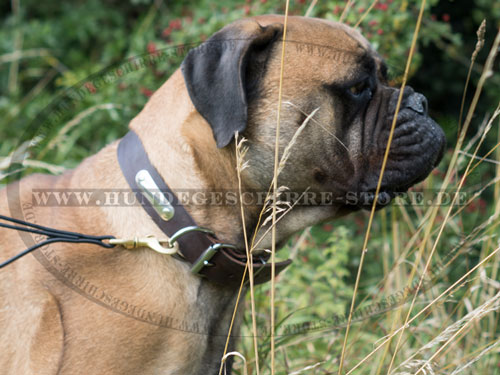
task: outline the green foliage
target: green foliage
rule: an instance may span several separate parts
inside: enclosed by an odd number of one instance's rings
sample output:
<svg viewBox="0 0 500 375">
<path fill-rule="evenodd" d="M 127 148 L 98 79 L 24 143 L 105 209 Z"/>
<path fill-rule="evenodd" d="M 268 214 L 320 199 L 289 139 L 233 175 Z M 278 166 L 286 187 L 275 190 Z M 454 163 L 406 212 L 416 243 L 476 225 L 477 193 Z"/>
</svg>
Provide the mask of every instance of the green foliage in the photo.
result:
<svg viewBox="0 0 500 375">
<path fill-rule="evenodd" d="M 189 3 L 161 3 L 149 1 L 133 1 L 121 3 L 118 8 L 114 2 L 92 0 L 58 4 L 30 1 L 22 2 L 17 11 L 8 14 L 0 30 L 0 53 L 6 60 L 1 64 L 0 83 L 3 93 L 0 97 L 0 135 L 4 140 L 0 147 L 0 153 L 7 154 L 21 140 L 23 131 L 35 128 L 41 124 L 40 112 L 67 90 L 75 86 L 79 87 L 91 75 L 104 71 L 128 58 L 180 45 L 198 43 L 226 24 L 236 19 L 256 14 L 283 13 L 283 4 L 269 1 L 259 1 L 235 3 L 227 0 L 215 3 L 205 0 Z M 141 70 L 103 87 L 85 98 L 84 102 L 68 111 L 55 127 L 59 128 L 85 108 L 103 103 L 115 103 L 114 111 L 103 110 L 95 111 L 71 131 L 76 135 L 67 139 L 67 147 L 58 146 L 72 151 L 69 155 L 59 152 L 45 156 L 50 163 L 61 163 L 71 168 L 86 154 L 93 153 L 104 144 L 124 133 L 126 124 L 143 106 L 151 92 L 157 89 L 179 65 L 182 55 L 162 64 Z M 362 31 L 388 60 L 395 79 L 402 73 L 413 29 L 407 25 L 414 19 L 418 4 L 414 1 L 399 3 L 388 1 L 379 3 L 363 22 Z M 459 41 L 452 33 L 447 22 L 430 21 L 422 33 L 422 40 L 427 43 L 438 38 L 448 38 L 458 45 Z M 339 16 L 341 2 L 319 2 L 312 12 L 315 16 L 336 20 Z M 348 14 L 346 22 L 353 24 L 368 7 L 371 1 L 358 1 Z M 299 1 L 291 4 L 291 14 L 304 14 L 309 4 Z M 21 57 L 7 55 L 20 52 Z"/>
<path fill-rule="evenodd" d="M 165 2 L 149 0 L 48 2 L 11 0 L 17 10 L 6 9 L 0 29 L 0 156 L 5 157 L 23 142 L 43 133 L 45 138 L 37 138 L 38 145 L 29 150 L 28 158 L 70 168 L 126 132 L 128 123 L 142 108 L 150 96 L 179 66 L 184 53 L 168 53 L 169 58 L 139 68 L 99 85 L 97 81 L 137 56 L 154 56 L 159 51 L 173 51 L 176 46 L 197 44 L 231 21 L 251 15 L 284 12 L 284 2 L 265 1 L 193 0 L 182 2 Z M 283 251 L 283 257 L 289 252 L 296 258 L 294 264 L 279 277 L 277 301 L 278 349 L 279 375 L 321 362 L 318 372 L 336 371 L 344 330 L 334 326 L 348 312 L 367 221 L 367 213 L 356 213 L 347 218 L 310 229 L 306 242 L 296 248 L 297 235 Z M 438 114 L 452 146 L 455 142 L 456 125 L 465 75 L 476 40 L 475 31 L 483 18 L 488 18 L 488 33 L 495 29 L 500 19 L 500 3 L 488 0 L 446 2 L 428 1 L 411 73 L 414 81 L 430 99 L 430 110 Z M 394 206 L 375 217 L 357 300 L 362 307 L 375 305 L 405 287 L 416 258 L 414 251 L 418 244 L 409 242 L 425 221 L 426 206 Z M 490 187 L 453 219 L 440 240 L 436 263 L 457 245 L 462 246 L 453 261 L 441 270 L 431 290 L 417 300 L 419 307 L 462 275 L 487 254 L 498 237 L 498 229 L 492 225 L 479 232 L 473 243 L 462 243 L 492 212 L 499 192 Z M 417 0 L 381 0 L 361 23 L 360 30 L 388 62 L 392 82 L 397 84 L 403 73 L 420 4 Z M 435 332 L 450 323 L 444 317 L 462 317 L 471 304 L 488 297 L 493 290 L 481 280 L 473 280 L 462 288 L 417 325 L 405 342 L 404 356 L 432 339 Z M 349 355 L 351 367 L 372 349 L 374 344 L 402 319 L 397 313 L 386 312 L 367 317 L 355 324 Z M 257 288 L 256 299 L 261 369 L 269 366 L 269 284 Z M 484 347 L 497 333 L 498 326 L 493 319 L 491 325 L 478 325 L 465 342 L 454 346 L 451 357 L 469 356 L 474 347 Z M 486 112 L 491 112 L 499 97 L 499 78 L 497 74 L 487 81 L 484 105 L 471 127 L 477 128 Z M 469 195 L 500 173 L 490 165 L 482 164 L 468 179 L 465 188 Z M 345 1 L 317 1 L 310 15 L 338 21 Z M 241 349 L 250 364 L 254 357 L 250 317 L 247 302 Z M 354 26 L 371 4 L 372 0 L 358 0 L 347 14 L 346 23 Z M 449 154 L 436 174 L 415 189 L 439 189 Z M 310 1 L 292 1 L 290 14 L 304 15 Z M 476 82 L 485 55 L 483 51 L 473 72 L 471 87 Z M 485 373 L 494 360 L 479 362 L 478 373 Z M 495 265 L 483 268 L 488 278 L 496 274 Z M 376 370 L 367 365 L 359 374 L 377 374 Z M 49 128 L 44 126 L 56 113 L 60 113 Z M 447 206 L 439 211 L 438 222 L 443 219 Z M 25 174 L 47 169 L 25 168 Z M 468 159 L 464 159 L 458 171 L 463 173 Z M 75 91 L 80 93 L 78 101 L 71 99 Z M 375 358 L 386 365 L 389 358 Z"/>
<path fill-rule="evenodd" d="M 294 350 L 294 358 L 290 358 L 291 363 L 302 364 L 304 358 L 310 358 L 312 345 L 318 358 L 326 354 L 329 346 L 330 335 L 341 328 L 335 326 L 333 316 L 344 316 L 347 307 L 347 302 L 352 296 L 352 288 L 345 283 L 350 274 L 347 268 L 349 261 L 349 254 L 353 249 L 352 230 L 342 225 L 334 227 L 329 224 L 312 228 L 307 234 L 305 244 L 299 248 L 294 247 L 299 236 L 292 239 L 279 255 L 285 256 L 291 251 L 294 263 L 278 277 L 279 287 L 278 298 L 276 302 L 277 342 L 278 347 L 285 347 L 303 339 L 307 335 L 323 335 L 328 332 L 327 337 L 311 340 L 309 346 L 299 345 Z M 265 367 L 268 362 L 269 348 L 270 296 L 270 283 L 257 287 L 255 300 L 258 319 L 257 323 L 259 336 L 258 340 L 261 351 L 259 355 L 261 363 Z M 246 337 L 252 337 L 250 308 L 247 307 L 242 335 Z M 252 340 L 244 340 L 245 350 L 252 353 Z"/>
</svg>

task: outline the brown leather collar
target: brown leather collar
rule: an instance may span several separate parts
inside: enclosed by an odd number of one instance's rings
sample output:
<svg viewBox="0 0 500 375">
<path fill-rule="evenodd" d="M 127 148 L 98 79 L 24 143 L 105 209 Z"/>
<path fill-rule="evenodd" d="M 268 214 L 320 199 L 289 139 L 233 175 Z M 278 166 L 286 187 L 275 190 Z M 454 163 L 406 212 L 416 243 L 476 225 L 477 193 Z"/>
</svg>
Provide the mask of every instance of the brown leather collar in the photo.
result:
<svg viewBox="0 0 500 375">
<path fill-rule="evenodd" d="M 199 231 L 191 231 L 177 240 L 181 257 L 192 265 L 192 272 L 204 277 L 211 281 L 224 285 L 239 286 L 243 277 L 246 264 L 246 255 L 244 250 L 236 249 L 232 246 L 219 242 L 215 236 Z M 174 197 L 170 203 L 175 209 L 174 217 L 165 221 L 147 200 L 140 200 L 142 206 L 154 222 L 168 237 L 172 237 L 175 233 L 184 228 L 196 226 L 195 222 L 179 202 L 150 161 L 140 139 L 135 132 L 130 131 L 119 143 L 117 153 L 120 167 L 130 187 L 136 194 L 142 192 L 136 182 L 136 176 L 139 171 L 144 170 L 148 171 L 160 191 L 167 197 Z M 266 254 L 252 259 L 254 271 L 254 284 L 260 284 L 271 280 L 271 263 L 266 263 L 270 255 Z M 290 264 L 291 260 L 275 263 L 275 271 L 276 275 Z"/>
</svg>

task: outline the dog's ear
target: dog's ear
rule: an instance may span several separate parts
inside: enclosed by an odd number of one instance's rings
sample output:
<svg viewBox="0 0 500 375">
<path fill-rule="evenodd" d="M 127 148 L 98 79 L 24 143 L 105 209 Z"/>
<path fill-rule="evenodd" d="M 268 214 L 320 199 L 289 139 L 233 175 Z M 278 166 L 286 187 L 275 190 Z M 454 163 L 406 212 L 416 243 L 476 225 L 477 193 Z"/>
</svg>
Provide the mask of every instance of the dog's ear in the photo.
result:
<svg viewBox="0 0 500 375">
<path fill-rule="evenodd" d="M 255 85 L 255 82 L 246 82 L 250 79 L 246 75 L 253 63 L 258 64 L 256 54 L 268 53 L 267 47 L 282 34 L 283 24 L 272 24 L 264 27 L 252 20 L 244 20 L 232 24 L 222 29 L 201 45 L 188 53 L 181 66 L 182 71 L 190 97 L 196 109 L 211 126 L 218 148 L 227 146 L 233 139 L 235 132 L 241 132 L 245 129 L 247 122 L 248 84 Z"/>
</svg>

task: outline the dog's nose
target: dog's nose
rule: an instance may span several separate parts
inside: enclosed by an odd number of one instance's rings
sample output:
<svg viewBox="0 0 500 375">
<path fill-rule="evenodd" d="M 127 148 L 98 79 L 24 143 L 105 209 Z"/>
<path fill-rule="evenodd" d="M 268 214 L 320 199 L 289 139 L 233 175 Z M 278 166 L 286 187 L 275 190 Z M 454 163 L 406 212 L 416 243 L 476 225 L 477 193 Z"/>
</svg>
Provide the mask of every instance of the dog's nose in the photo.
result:
<svg viewBox="0 0 500 375">
<path fill-rule="evenodd" d="M 404 90 L 403 100 L 402 104 L 402 108 L 407 108 L 411 109 L 417 113 L 421 115 L 427 115 L 428 107 L 427 99 L 422 94 L 415 92 L 413 88 L 407 85 Z"/>
<path fill-rule="evenodd" d="M 423 95 L 419 93 L 413 93 L 413 94 L 409 96 L 406 100 L 406 107 L 411 109 L 421 115 L 426 115 L 428 110 L 428 105 L 427 100 L 424 95 Z"/>
<path fill-rule="evenodd" d="M 401 110 L 406 108 L 410 109 L 419 115 L 427 116 L 428 112 L 428 104 L 427 100 L 424 95 L 414 91 L 413 87 L 406 86 L 404 90 L 403 99 L 401 105 Z M 400 91 L 395 89 L 389 102 L 389 110 L 392 114 L 396 108 L 398 98 Z"/>
</svg>

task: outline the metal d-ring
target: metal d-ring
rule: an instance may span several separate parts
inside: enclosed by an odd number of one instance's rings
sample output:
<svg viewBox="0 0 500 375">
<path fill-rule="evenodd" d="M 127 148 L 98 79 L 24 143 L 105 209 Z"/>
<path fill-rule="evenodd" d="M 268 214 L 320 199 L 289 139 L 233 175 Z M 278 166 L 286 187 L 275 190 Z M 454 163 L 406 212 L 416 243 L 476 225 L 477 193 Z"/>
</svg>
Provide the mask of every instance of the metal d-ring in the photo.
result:
<svg viewBox="0 0 500 375">
<path fill-rule="evenodd" d="M 173 247 L 177 240 L 181 237 L 189 233 L 194 232 L 201 232 L 209 234 L 214 235 L 214 233 L 211 229 L 195 226 L 191 226 L 180 229 L 176 232 L 170 237 L 169 242 L 169 246 Z"/>
</svg>

